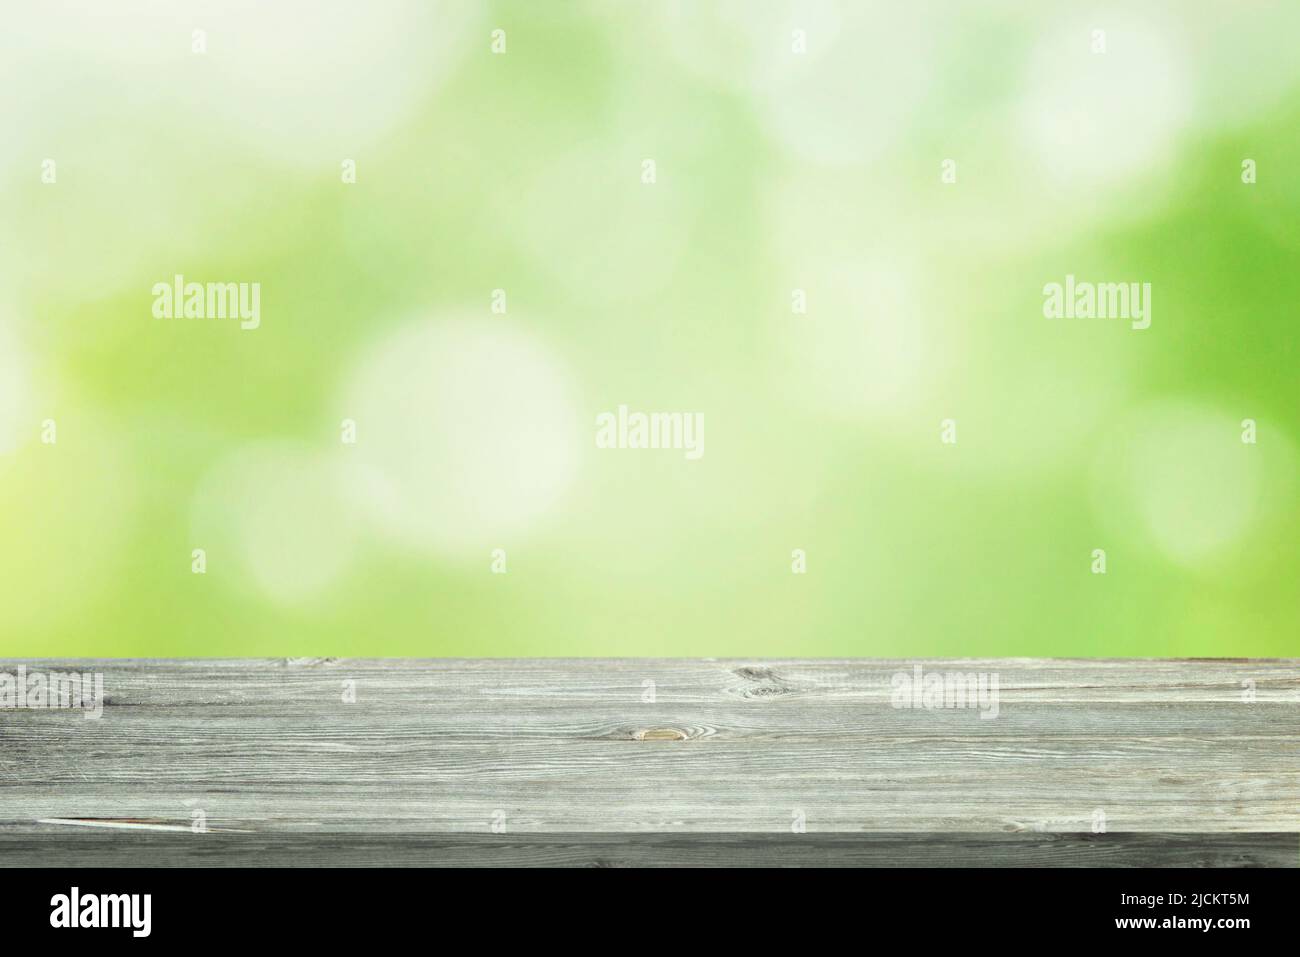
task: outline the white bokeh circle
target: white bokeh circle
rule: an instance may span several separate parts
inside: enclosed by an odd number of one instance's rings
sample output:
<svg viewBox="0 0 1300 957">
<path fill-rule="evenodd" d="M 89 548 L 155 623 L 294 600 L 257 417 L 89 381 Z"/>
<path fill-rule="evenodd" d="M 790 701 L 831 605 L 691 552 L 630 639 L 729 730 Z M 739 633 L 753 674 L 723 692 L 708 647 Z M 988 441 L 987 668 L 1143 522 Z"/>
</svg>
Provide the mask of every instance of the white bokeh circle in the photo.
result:
<svg viewBox="0 0 1300 957">
<path fill-rule="evenodd" d="M 357 545 L 356 524 L 344 491 L 344 469 L 339 460 L 308 446 L 290 442 L 266 441 L 244 446 L 217 464 L 202 479 L 194 495 L 191 547 L 205 549 L 209 574 L 223 575 L 233 564 L 241 582 L 251 582 L 263 596 L 283 605 L 298 605 L 315 598 L 342 576 L 354 560 Z"/>
<path fill-rule="evenodd" d="M 362 358 L 341 399 L 343 414 L 357 422 L 356 467 L 350 473 L 349 488 L 366 513 L 388 534 L 412 546 L 451 558 L 476 559 L 507 536 L 521 534 L 541 520 L 567 489 L 576 471 L 582 439 L 569 376 L 553 352 L 531 333 L 498 316 L 417 322 L 398 329 Z"/>
</svg>

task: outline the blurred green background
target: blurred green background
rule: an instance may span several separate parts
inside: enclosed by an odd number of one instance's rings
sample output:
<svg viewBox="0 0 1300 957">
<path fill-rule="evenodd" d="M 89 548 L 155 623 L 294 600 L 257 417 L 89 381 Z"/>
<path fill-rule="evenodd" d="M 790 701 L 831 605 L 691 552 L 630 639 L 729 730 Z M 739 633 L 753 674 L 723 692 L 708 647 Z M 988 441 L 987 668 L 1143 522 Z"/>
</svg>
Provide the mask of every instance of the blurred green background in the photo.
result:
<svg viewBox="0 0 1300 957">
<path fill-rule="evenodd" d="M 1292 2 L 986 3 L 744 2 L 245 2 L 61 2 L 6 6 L 0 58 L 0 654 L 90 656 L 364 655 L 371 656 L 1288 656 L 1300 654 L 1297 325 L 1300 296 L 1300 6 Z M 153 318 L 151 286 L 179 273 L 196 282 L 261 282 L 261 328 L 243 332 L 234 320 Z M 595 416 L 617 408 L 704 413 L 706 454 L 595 448 Z M 1043 317 L 1043 285 L 1079 280 L 1152 283 L 1152 324 Z M 957 421 L 957 444 L 940 442 L 942 420 Z M 806 550 L 807 574 L 791 573 L 792 550 Z M 1258 442 L 1240 441 L 1244 418 L 1257 420 Z M 1242 160 L 1257 162 L 1258 182 L 1242 183 Z M 493 549 L 505 550 L 507 574 L 492 573 Z M 340 441 L 343 420 L 356 421 L 356 444 Z"/>
</svg>

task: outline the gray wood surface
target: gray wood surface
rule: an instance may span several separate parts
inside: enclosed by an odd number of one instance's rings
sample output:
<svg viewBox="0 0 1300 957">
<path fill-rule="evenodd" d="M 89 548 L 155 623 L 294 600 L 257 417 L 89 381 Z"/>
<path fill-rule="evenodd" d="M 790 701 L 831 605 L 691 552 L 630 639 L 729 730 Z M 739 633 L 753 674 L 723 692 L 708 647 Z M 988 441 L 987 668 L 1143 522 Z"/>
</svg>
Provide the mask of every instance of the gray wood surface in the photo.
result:
<svg viewBox="0 0 1300 957">
<path fill-rule="evenodd" d="M 102 671 L 106 701 L 100 721 L 64 710 L 0 710 L 0 864 L 101 863 L 479 863 L 492 854 L 494 863 L 759 863 L 1300 864 L 1300 660 L 790 660 L 106 660 L 0 661 L 0 670 Z M 970 709 L 894 708 L 891 679 L 919 664 L 928 672 L 996 673 L 1000 698 L 996 719 Z M 208 833 L 192 834 L 195 812 L 204 814 Z M 355 682 L 356 703 L 343 701 L 347 681 Z M 1101 812 L 1106 833 L 1093 833 Z"/>
</svg>

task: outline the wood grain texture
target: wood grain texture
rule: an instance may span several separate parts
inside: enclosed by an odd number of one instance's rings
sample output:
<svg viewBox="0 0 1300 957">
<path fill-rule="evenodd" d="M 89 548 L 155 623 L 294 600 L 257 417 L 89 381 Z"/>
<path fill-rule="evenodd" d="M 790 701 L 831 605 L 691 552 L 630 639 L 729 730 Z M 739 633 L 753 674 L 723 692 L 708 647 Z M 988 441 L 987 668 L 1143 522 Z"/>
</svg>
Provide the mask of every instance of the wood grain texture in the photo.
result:
<svg viewBox="0 0 1300 957">
<path fill-rule="evenodd" d="M 468 867 L 521 866 L 644 867 L 673 866 L 817 867 L 838 866 L 932 867 L 1296 867 L 1298 835 L 1261 833 L 1157 834 L 893 832 L 777 834 L 736 832 L 724 834 L 678 833 L 431 834 L 302 834 L 260 833 L 251 835 L 86 829 L 74 833 L 64 829 L 56 832 L 0 833 L 0 861 L 12 866 L 75 867 L 161 866 Z"/>
<path fill-rule="evenodd" d="M 470 863 L 485 845 L 523 863 L 713 863 L 744 845 L 755 862 L 828 854 L 824 862 L 880 863 L 913 850 L 931 863 L 1013 860 L 1032 863 L 1300 864 L 1300 661 L 1158 660 L 769 661 L 677 660 L 103 660 L 0 662 L 0 669 L 102 671 L 106 701 L 101 721 L 57 710 L 0 710 L 0 864 L 47 863 L 62 853 L 132 855 L 137 863 L 210 863 L 219 846 L 223 862 Z M 994 672 L 999 678 L 999 716 L 987 721 L 970 709 L 918 710 L 891 706 L 891 677 L 918 664 L 928 671 Z M 210 834 L 189 834 L 193 811 L 203 810 Z M 1107 835 L 1092 835 L 1096 811 L 1105 812 Z M 357 703 L 343 702 L 344 681 L 355 681 Z M 807 834 L 791 834 L 795 813 L 803 814 Z"/>
</svg>

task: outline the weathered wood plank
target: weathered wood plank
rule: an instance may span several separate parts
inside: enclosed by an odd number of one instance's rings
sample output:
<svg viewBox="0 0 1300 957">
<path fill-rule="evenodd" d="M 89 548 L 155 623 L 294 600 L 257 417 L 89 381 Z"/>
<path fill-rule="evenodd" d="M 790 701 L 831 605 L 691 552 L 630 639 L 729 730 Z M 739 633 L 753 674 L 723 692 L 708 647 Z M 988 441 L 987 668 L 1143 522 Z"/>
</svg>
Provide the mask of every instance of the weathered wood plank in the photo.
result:
<svg viewBox="0 0 1300 957">
<path fill-rule="evenodd" d="M 935 832 L 780 835 L 735 833 L 645 834 L 574 833 L 520 835 L 448 834 L 257 834 L 249 835 L 103 831 L 0 834 L 0 861 L 10 866 L 61 867 L 118 867 L 199 866 L 203 867 L 536 866 L 594 867 L 719 866 L 785 867 L 854 866 L 911 867 L 1295 867 L 1300 844 L 1297 834 L 1240 833 L 1196 834 L 965 833 Z"/>
<path fill-rule="evenodd" d="M 186 828 L 200 810 L 212 832 L 245 832 L 273 849 L 296 841 L 303 855 L 398 850 L 412 837 L 436 851 L 453 835 L 490 834 L 494 825 L 520 840 L 551 835 L 687 834 L 768 834 L 790 840 L 858 834 L 880 838 L 843 853 L 865 862 L 902 835 L 968 835 L 948 843 L 961 860 L 976 836 L 1024 835 L 1035 861 L 1103 859 L 1093 844 L 1052 841 L 1051 834 L 1090 835 L 1100 811 L 1114 846 L 1177 860 L 1297 862 L 1296 842 L 1268 836 L 1247 844 L 1172 843 L 1158 834 L 1300 833 L 1300 661 L 965 660 L 961 661 L 467 660 L 327 660 L 101 660 L 0 662 L 0 671 L 102 671 L 106 701 L 102 720 L 88 721 L 78 712 L 34 709 L 0 711 L 0 862 L 44 848 L 112 846 L 111 838 L 85 836 L 85 820 Z M 894 708 L 892 678 L 919 665 L 927 672 L 995 673 L 998 683 L 997 717 L 981 718 L 979 709 Z M 652 862 L 651 842 L 636 841 L 614 857 Z M 525 856 L 575 855 L 519 843 Z M 344 702 L 344 681 L 355 682 L 356 703 Z M 797 817 L 808 833 L 790 834 Z M 756 858 L 773 860 L 771 843 Z"/>
</svg>

